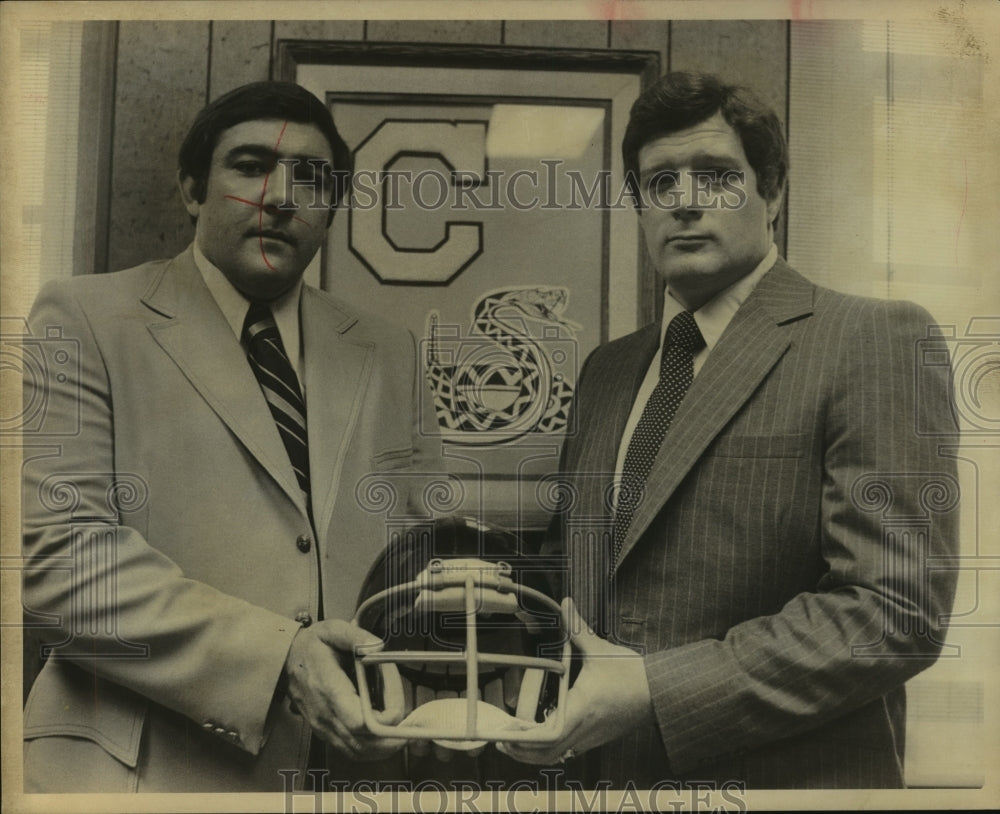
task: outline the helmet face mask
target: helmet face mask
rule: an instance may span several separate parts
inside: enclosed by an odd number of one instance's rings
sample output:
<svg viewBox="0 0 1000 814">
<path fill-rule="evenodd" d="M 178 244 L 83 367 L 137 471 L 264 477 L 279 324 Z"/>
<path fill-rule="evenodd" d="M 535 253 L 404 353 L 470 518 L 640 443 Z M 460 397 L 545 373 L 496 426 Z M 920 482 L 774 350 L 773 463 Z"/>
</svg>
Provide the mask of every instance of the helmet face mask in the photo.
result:
<svg viewBox="0 0 1000 814">
<path fill-rule="evenodd" d="M 473 750 L 488 742 L 551 742 L 562 736 L 562 701 L 569 687 L 571 645 L 563 627 L 559 605 L 549 595 L 543 572 L 520 552 L 521 541 L 514 535 L 463 518 L 445 518 L 395 537 L 371 571 L 362 589 L 354 622 L 382 638 L 382 644 L 355 653 L 355 670 L 365 723 L 371 734 L 398 739 L 431 740 L 447 748 Z"/>
</svg>

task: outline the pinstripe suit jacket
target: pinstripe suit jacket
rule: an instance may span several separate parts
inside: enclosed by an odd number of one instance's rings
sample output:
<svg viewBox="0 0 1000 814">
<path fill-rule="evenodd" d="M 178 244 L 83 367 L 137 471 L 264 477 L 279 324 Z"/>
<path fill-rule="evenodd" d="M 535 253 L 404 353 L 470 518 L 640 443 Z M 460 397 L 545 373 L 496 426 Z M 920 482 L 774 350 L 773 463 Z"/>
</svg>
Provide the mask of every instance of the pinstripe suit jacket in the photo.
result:
<svg viewBox="0 0 1000 814">
<path fill-rule="evenodd" d="M 575 407 L 577 432 L 565 442 L 563 468 L 571 496 L 559 517 L 557 539 L 568 557 L 568 589 L 586 619 L 605 636 L 643 652 L 656 717 L 648 727 L 600 749 L 599 778 L 648 789 L 658 782 L 692 777 L 743 781 L 750 787 L 861 787 L 901 785 L 905 716 L 904 681 L 936 659 L 953 597 L 954 577 L 929 568 L 928 557 L 956 552 L 957 490 L 953 461 L 937 453 L 941 435 L 957 432 L 950 408 L 948 366 L 921 366 L 917 342 L 928 335 L 931 317 L 914 304 L 852 297 L 814 286 L 779 259 L 735 315 L 682 402 L 647 481 L 644 500 L 635 513 L 613 580 L 608 578 L 612 518 L 609 500 L 618 445 L 636 392 L 660 339 L 656 324 L 595 350 L 581 372 Z"/>
</svg>

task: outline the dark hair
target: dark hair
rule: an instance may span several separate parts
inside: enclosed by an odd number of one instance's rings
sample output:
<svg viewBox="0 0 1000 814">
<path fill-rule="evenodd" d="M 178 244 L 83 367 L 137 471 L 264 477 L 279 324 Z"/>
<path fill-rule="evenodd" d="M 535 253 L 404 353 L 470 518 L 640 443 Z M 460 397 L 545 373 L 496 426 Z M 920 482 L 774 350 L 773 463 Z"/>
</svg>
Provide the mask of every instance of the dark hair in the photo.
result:
<svg viewBox="0 0 1000 814">
<path fill-rule="evenodd" d="M 328 222 L 332 221 L 334 211 L 349 189 L 353 167 L 353 158 L 350 150 L 338 132 L 329 109 L 314 95 L 293 82 L 262 81 L 241 86 L 215 99 L 198 113 L 180 148 L 178 159 L 181 178 L 189 177 L 195 180 L 193 192 L 196 201 L 204 202 L 212 156 L 222 132 L 245 121 L 265 119 L 276 119 L 314 125 L 324 134 L 330 146 L 333 160 L 333 196 Z"/>
<path fill-rule="evenodd" d="M 629 189 L 638 204 L 638 155 L 641 148 L 655 139 L 701 123 L 720 112 L 725 120 L 737 133 L 749 163 L 756 175 L 758 194 L 771 201 L 783 190 L 788 170 L 788 152 L 782 125 L 775 113 L 747 88 L 726 84 L 714 75 L 694 72 L 672 72 L 662 77 L 642 93 L 632 106 L 622 145 L 622 152 Z"/>
</svg>

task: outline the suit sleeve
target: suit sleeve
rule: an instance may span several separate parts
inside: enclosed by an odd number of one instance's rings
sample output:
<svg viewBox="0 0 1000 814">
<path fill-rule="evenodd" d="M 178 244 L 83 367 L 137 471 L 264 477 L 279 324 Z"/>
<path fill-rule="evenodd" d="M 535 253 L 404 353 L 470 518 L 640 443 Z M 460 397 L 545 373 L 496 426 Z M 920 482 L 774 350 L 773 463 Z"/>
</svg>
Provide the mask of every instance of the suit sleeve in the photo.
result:
<svg viewBox="0 0 1000 814">
<path fill-rule="evenodd" d="M 933 323 L 925 311 L 907 303 L 879 302 L 864 307 L 859 324 L 844 327 L 840 346 L 828 350 L 837 357 L 828 387 L 819 518 L 820 551 L 827 568 L 814 590 L 791 597 L 778 613 L 737 623 L 720 639 L 702 640 L 646 655 L 646 667 L 657 724 L 673 770 L 685 772 L 714 757 L 747 749 L 812 729 L 880 697 L 934 662 L 944 638 L 944 615 L 951 611 L 956 572 L 930 569 L 930 558 L 957 553 L 957 489 L 954 461 L 937 451 L 943 435 L 954 441 L 957 430 L 951 411 L 949 367 L 920 365 L 916 345 Z M 896 533 L 892 519 L 930 518 L 925 533 Z"/>
<path fill-rule="evenodd" d="M 205 725 L 214 721 L 213 729 L 246 751 L 257 753 L 265 741 L 267 716 L 290 643 L 298 627 L 294 621 L 185 577 L 180 568 L 135 529 L 121 523 L 118 509 L 134 497 L 128 489 L 143 487 L 115 471 L 114 426 L 116 406 L 98 340 L 72 286 L 51 283 L 40 295 L 29 319 L 34 337 L 43 337 L 51 325 L 61 332 L 57 343 L 49 337 L 35 343 L 39 363 L 25 379 L 25 404 L 39 405 L 40 427 L 25 439 L 22 505 L 23 542 L 25 559 L 24 605 L 32 611 L 58 620 L 59 628 L 46 637 L 57 646 L 51 658 L 65 659 Z M 70 364 L 70 376 L 42 367 L 46 340 L 54 350 L 78 361 L 78 376 Z"/>
</svg>

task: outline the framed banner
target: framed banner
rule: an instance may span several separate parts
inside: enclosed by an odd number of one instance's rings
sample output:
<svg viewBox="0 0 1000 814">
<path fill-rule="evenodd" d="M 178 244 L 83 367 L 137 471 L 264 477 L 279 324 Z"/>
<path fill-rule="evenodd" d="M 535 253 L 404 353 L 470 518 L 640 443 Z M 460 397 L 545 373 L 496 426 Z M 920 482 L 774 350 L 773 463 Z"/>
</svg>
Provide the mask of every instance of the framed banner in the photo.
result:
<svg viewBox="0 0 1000 814">
<path fill-rule="evenodd" d="M 561 439 L 572 430 L 570 404 L 579 367 L 592 348 L 655 317 L 655 302 L 640 248 L 638 226 L 619 151 L 631 103 L 659 70 L 658 53 L 278 40 L 276 53 L 279 76 L 299 83 L 329 103 L 339 130 L 354 152 L 355 174 L 350 206 L 336 218 L 325 249 L 311 273 L 324 289 L 408 327 L 418 339 L 429 393 L 422 408 L 434 414 L 450 470 L 461 476 L 466 504 L 492 520 L 524 528 L 540 525 L 551 509 L 550 497 L 538 491 L 539 478 L 556 469 Z"/>
</svg>

